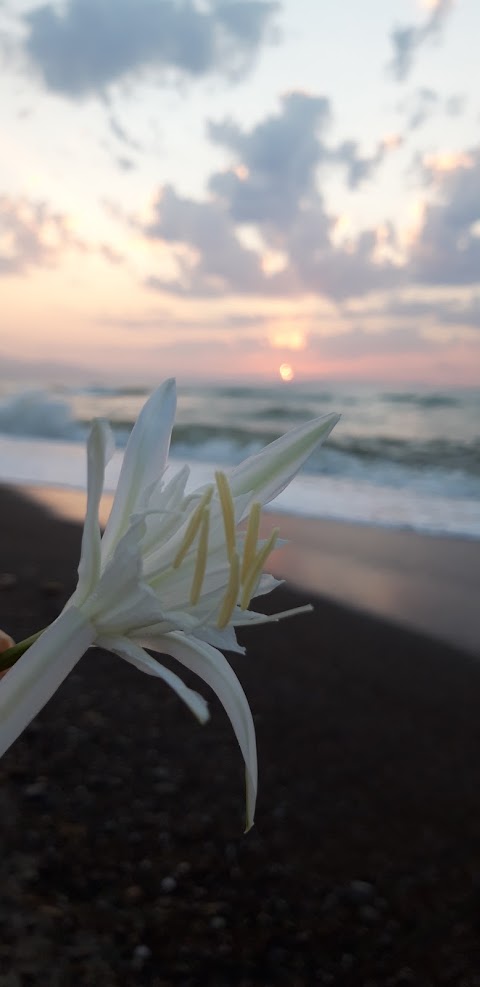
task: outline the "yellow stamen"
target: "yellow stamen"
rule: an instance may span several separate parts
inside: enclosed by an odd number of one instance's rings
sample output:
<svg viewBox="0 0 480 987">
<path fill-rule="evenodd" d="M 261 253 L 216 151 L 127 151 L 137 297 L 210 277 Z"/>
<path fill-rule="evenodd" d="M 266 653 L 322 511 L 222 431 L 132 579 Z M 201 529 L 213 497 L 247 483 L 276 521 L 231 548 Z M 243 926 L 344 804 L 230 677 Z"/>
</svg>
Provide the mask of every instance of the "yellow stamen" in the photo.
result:
<svg viewBox="0 0 480 987">
<path fill-rule="evenodd" d="M 238 553 L 234 551 L 230 564 L 230 571 L 228 585 L 222 602 L 217 620 L 217 628 L 222 629 L 228 625 L 237 601 L 240 584 L 240 565 Z"/>
<path fill-rule="evenodd" d="M 241 581 L 244 582 L 248 572 L 255 559 L 255 555 L 258 539 L 261 508 L 261 504 L 257 502 L 253 503 L 250 511 L 244 543 L 241 573 Z"/>
<path fill-rule="evenodd" d="M 215 476 L 223 517 L 226 545 L 228 558 L 231 563 L 236 548 L 235 535 L 235 521 L 234 504 L 229 484 L 226 475 L 220 471 L 216 471 Z"/>
<path fill-rule="evenodd" d="M 213 487 L 209 487 L 205 492 L 191 516 L 181 543 L 173 562 L 174 570 L 180 566 L 191 546 L 201 525 L 205 507 L 209 504 L 213 493 Z"/>
<path fill-rule="evenodd" d="M 198 543 L 194 574 L 190 594 L 190 605 L 196 605 L 199 601 L 206 569 L 208 553 L 209 519 L 210 514 L 208 506 L 203 511 L 200 534 Z"/>
<path fill-rule="evenodd" d="M 279 528 L 274 528 L 269 538 L 257 554 L 244 582 L 243 590 L 240 603 L 241 609 L 247 609 L 258 579 L 268 556 L 272 552 L 279 535 Z"/>
</svg>

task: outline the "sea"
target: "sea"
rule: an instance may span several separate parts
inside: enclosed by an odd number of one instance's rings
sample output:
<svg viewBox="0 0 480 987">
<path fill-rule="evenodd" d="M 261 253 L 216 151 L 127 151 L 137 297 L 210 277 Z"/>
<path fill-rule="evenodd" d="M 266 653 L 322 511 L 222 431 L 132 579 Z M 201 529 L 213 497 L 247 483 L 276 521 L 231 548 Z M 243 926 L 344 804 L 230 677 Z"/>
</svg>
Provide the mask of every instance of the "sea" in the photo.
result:
<svg viewBox="0 0 480 987">
<path fill-rule="evenodd" d="M 300 423 L 335 410 L 342 416 L 324 447 L 317 449 L 299 475 L 274 503 L 273 508 L 300 515 L 480 539 L 480 387 L 462 390 L 385 387 L 341 383 L 293 381 L 270 384 L 246 383 L 179 384 L 178 411 L 171 447 L 171 468 L 191 464 L 191 486 L 205 482 L 213 467 L 231 467 Z M 110 419 L 118 448 L 107 474 L 107 489 L 115 490 L 124 448 L 133 424 L 152 387 L 85 382 L 83 386 L 42 385 L 0 380 L 0 480 L 7 483 L 44 485 L 84 489 L 86 482 L 85 443 L 93 416 Z"/>
</svg>

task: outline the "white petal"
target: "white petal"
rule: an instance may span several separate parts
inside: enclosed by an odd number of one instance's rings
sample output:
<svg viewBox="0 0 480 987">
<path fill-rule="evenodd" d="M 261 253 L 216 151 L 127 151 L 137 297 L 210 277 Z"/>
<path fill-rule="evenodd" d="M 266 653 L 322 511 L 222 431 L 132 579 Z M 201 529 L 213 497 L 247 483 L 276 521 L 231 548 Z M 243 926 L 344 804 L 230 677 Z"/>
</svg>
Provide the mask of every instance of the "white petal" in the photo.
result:
<svg viewBox="0 0 480 987">
<path fill-rule="evenodd" d="M 267 446 L 257 454 L 251 456 L 232 470 L 228 477 L 233 497 L 250 492 L 253 499 L 258 500 L 263 504 L 268 503 L 285 488 L 317 446 L 327 438 L 340 416 L 336 414 L 330 414 L 296 427 Z"/>
<path fill-rule="evenodd" d="M 76 605 L 80 605 L 92 590 L 98 580 L 100 573 L 101 540 L 99 522 L 99 510 L 100 500 L 103 492 L 105 468 L 114 451 L 114 443 L 112 431 L 108 422 L 102 419 L 96 419 L 92 424 L 87 447 L 87 508 L 83 531 L 80 562 L 78 569 L 78 584 L 71 601 Z"/>
<path fill-rule="evenodd" d="M 106 637 L 98 639 L 97 645 L 113 652 L 145 673 L 159 677 L 175 691 L 202 724 L 206 722 L 209 718 L 208 704 L 204 698 L 185 684 L 175 673 L 166 668 L 135 643 L 124 637 Z"/>
<path fill-rule="evenodd" d="M 196 616 L 195 612 L 189 613 L 182 611 L 173 611 L 164 613 L 166 622 L 171 618 L 171 628 L 155 630 L 155 633 L 165 634 L 170 630 L 180 630 L 219 649 L 244 654 L 246 649 L 238 644 L 234 627 L 230 624 L 221 629 L 214 626 L 206 619 Z M 208 615 L 212 620 L 219 609 L 217 605 L 213 612 L 209 611 Z M 148 628 L 146 633 L 148 640 L 152 639 L 153 628 Z M 140 632 L 133 635 L 140 641 Z"/>
<path fill-rule="evenodd" d="M 230 623 L 227 627 L 220 629 L 215 626 L 203 625 L 191 632 L 198 639 L 206 642 L 216 648 L 237 653 L 242 655 L 246 653 L 246 649 L 238 643 L 234 628 Z"/>
<path fill-rule="evenodd" d="M 116 547 L 114 554 L 108 563 L 94 591 L 83 604 L 86 613 L 101 635 L 109 634 L 118 635 L 127 633 L 132 629 L 160 622 L 165 618 L 158 598 L 142 577 L 142 561 L 139 547 L 144 527 L 144 522 L 141 516 L 132 525 Z"/>
<path fill-rule="evenodd" d="M 148 508 L 153 510 L 162 508 L 164 510 L 177 508 L 184 498 L 185 488 L 190 472 L 189 466 L 185 464 L 168 481 L 161 489 L 158 485 L 153 489 L 148 501 Z"/>
<path fill-rule="evenodd" d="M 268 573 L 264 573 L 261 577 L 252 598 L 268 594 L 285 582 L 285 580 L 276 578 Z"/>
<path fill-rule="evenodd" d="M 4 753 L 48 701 L 93 641 L 95 637 L 95 630 L 82 613 L 75 607 L 68 607 L 21 657 L 3 678 L 0 684 L 0 756 Z M 63 742 L 59 736 L 58 743 Z"/>
<path fill-rule="evenodd" d="M 193 565 L 190 559 L 186 561 L 176 570 L 169 568 L 158 576 L 150 577 L 151 584 L 160 597 L 165 610 L 190 609 L 189 599 L 193 576 Z M 203 607 L 204 601 L 212 601 L 212 607 L 214 598 L 223 596 L 228 579 L 229 566 L 225 551 L 222 555 L 219 562 L 209 557 L 207 561 L 207 571 L 204 579 L 200 603 Z"/>
<path fill-rule="evenodd" d="M 212 688 L 222 703 L 230 719 L 245 761 L 246 773 L 246 797 L 247 831 L 253 825 L 257 788 L 257 777 L 258 773 L 255 732 L 252 716 L 248 702 L 239 680 L 221 652 L 206 643 L 174 633 L 151 642 L 151 647 L 169 654 L 198 675 Z"/>
<path fill-rule="evenodd" d="M 126 447 L 118 484 L 111 512 L 102 541 L 102 556 L 105 561 L 112 552 L 115 545 L 126 530 L 130 515 L 139 512 L 147 506 L 143 499 L 155 480 L 159 481 L 164 471 L 167 460 L 176 407 L 175 381 L 171 379 L 164 382 L 151 396 L 142 409 L 130 436 Z"/>
<path fill-rule="evenodd" d="M 122 592 L 116 600 L 113 586 L 111 595 L 104 598 L 100 594 L 96 594 L 85 602 L 84 608 L 102 635 L 122 635 L 164 622 L 164 614 L 158 599 L 148 585 L 134 578 L 130 582 L 126 581 L 123 587 Z"/>
</svg>

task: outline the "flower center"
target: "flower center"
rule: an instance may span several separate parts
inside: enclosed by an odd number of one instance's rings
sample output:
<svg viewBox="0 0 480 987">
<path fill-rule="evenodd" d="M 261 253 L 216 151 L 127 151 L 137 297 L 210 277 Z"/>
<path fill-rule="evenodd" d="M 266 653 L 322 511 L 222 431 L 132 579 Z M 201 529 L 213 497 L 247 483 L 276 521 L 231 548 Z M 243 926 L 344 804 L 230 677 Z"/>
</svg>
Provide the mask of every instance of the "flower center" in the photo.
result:
<svg viewBox="0 0 480 987">
<path fill-rule="evenodd" d="M 257 585 L 267 558 L 273 549 L 279 534 L 279 529 L 275 528 L 267 540 L 258 548 L 259 529 L 261 513 L 261 504 L 254 501 L 249 513 L 246 532 L 236 533 L 234 500 L 226 474 L 218 470 L 215 474 L 216 486 L 221 509 L 228 566 L 227 584 L 220 602 L 216 622 L 217 628 L 222 629 L 228 625 L 237 604 L 244 610 L 248 607 Z M 208 563 L 210 523 L 210 506 L 214 489 L 213 484 L 205 492 L 190 517 L 182 541 L 173 561 L 173 568 L 178 570 L 196 541 L 196 550 L 193 559 L 193 574 L 189 597 L 190 605 L 195 606 L 200 600 Z"/>
</svg>

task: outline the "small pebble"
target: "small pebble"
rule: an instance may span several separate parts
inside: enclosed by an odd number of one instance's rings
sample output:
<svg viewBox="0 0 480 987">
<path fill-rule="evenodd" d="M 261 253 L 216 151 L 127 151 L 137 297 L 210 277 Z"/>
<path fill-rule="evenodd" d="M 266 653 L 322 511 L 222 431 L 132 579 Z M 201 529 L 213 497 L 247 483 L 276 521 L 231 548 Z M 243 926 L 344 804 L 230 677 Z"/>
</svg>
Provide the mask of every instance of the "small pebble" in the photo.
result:
<svg viewBox="0 0 480 987">
<path fill-rule="evenodd" d="M 127 887 L 124 893 L 124 896 L 127 901 L 132 902 L 137 901 L 143 897 L 143 892 L 141 887 L 137 885 L 132 885 Z"/>
<path fill-rule="evenodd" d="M 377 922 L 380 918 L 380 914 L 377 909 L 370 905 L 362 905 L 359 909 L 359 916 L 363 922 L 369 924 L 373 924 Z"/>
<path fill-rule="evenodd" d="M 346 895 L 349 901 L 354 904 L 363 904 L 371 901 L 375 895 L 375 888 L 371 883 L 363 880 L 352 880 L 349 884 L 346 890 Z"/>
<path fill-rule="evenodd" d="M 145 944 L 140 944 L 135 947 L 133 952 L 132 961 L 132 967 L 137 970 L 141 970 L 144 965 L 150 958 L 152 954 L 150 948 Z"/>
<path fill-rule="evenodd" d="M 26 798 L 36 799 L 37 798 L 41 798 L 44 794 L 46 790 L 46 782 L 43 780 L 37 780 L 37 781 L 28 785 L 23 789 L 23 793 Z"/>
<path fill-rule="evenodd" d="M 160 883 L 160 887 L 163 892 L 167 894 L 173 892 L 177 886 L 177 882 L 174 877 L 170 876 L 166 876 L 168 877 L 163 878 Z"/>
<path fill-rule="evenodd" d="M 17 576 L 12 573 L 4 572 L 0 574 L 0 590 L 11 590 L 16 586 L 17 582 Z"/>
<path fill-rule="evenodd" d="M 40 591 L 46 596 L 56 596 L 62 593 L 64 588 L 62 583 L 60 581 L 53 579 L 48 579 L 42 581 L 39 586 Z"/>
<path fill-rule="evenodd" d="M 226 925 L 226 921 L 224 917 L 220 915 L 218 915 L 211 918 L 210 922 L 210 926 L 212 929 L 219 930 L 224 929 Z"/>
</svg>

